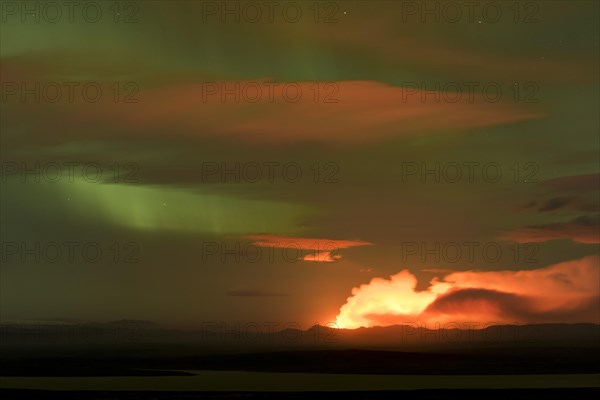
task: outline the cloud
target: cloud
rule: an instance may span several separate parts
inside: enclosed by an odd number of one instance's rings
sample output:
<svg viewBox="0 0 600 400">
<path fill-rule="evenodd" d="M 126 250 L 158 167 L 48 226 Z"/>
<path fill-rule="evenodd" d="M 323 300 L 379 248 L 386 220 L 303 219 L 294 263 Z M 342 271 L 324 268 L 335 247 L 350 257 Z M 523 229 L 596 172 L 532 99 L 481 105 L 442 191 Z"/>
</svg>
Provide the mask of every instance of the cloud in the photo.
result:
<svg viewBox="0 0 600 400">
<path fill-rule="evenodd" d="M 593 174 L 568 176 L 546 180 L 541 182 L 542 185 L 551 188 L 563 191 L 587 191 L 600 190 L 600 174 L 597 173 Z"/>
<path fill-rule="evenodd" d="M 308 254 L 303 257 L 304 262 L 305 261 L 322 262 L 337 262 L 340 258 L 341 260 L 341 255 L 334 255 L 333 252 L 323 251 L 321 252 L 316 252 L 312 254 Z"/>
<path fill-rule="evenodd" d="M 405 322 L 414 322 L 425 308 L 435 300 L 436 294 L 430 291 L 415 291 L 418 279 L 407 270 L 403 270 L 387 279 L 381 278 L 374 278 L 368 283 L 352 289 L 352 295 L 341 308 L 336 320 L 337 325 L 344 328 L 356 328 L 362 326 L 389 325 Z M 386 316 L 387 323 L 382 323 L 382 316 Z"/>
<path fill-rule="evenodd" d="M 590 198 L 587 199 L 574 197 L 554 197 L 540 203 L 537 209 L 538 212 L 551 212 L 561 210 L 574 210 L 582 212 L 597 212 L 600 208 L 598 204 L 594 204 L 594 200 Z M 538 205 L 538 202 L 533 201 L 522 208 L 526 209 L 530 209 Z"/>
<path fill-rule="evenodd" d="M 573 202 L 573 198 L 567 197 L 556 197 L 548 200 L 542 205 L 538 209 L 539 212 L 555 211 L 564 207 Z"/>
<path fill-rule="evenodd" d="M 569 239 L 575 242 L 590 244 L 600 243 L 600 215 L 598 215 L 599 208 L 597 192 L 600 188 L 600 174 L 568 176 L 542 181 L 541 186 L 545 192 L 546 200 L 533 200 L 523 206 L 516 207 L 514 211 L 536 211 L 540 213 L 561 212 L 570 214 L 574 211 L 580 213 L 586 213 L 570 220 L 518 227 L 511 232 L 501 235 L 500 239 L 516 241 L 521 243 L 536 242 L 543 242 L 552 240 Z"/>
<path fill-rule="evenodd" d="M 46 101 L 21 103 L 18 87 L 12 87 L 5 104 L 10 111 L 7 115 L 7 125 L 27 128 L 28 135 L 37 135 L 36 143 L 50 143 L 82 139 L 133 138 L 160 136 L 166 132 L 171 140 L 205 139 L 210 138 L 260 143 L 333 142 L 360 143 L 394 137 L 427 134 L 431 132 L 453 133 L 541 118 L 546 115 L 537 109 L 525 109 L 507 101 L 492 103 L 476 93 L 473 98 L 467 91 L 456 101 L 443 99 L 454 94 L 439 91 L 397 87 L 375 81 L 353 81 L 343 80 L 317 84 L 311 81 L 287 81 L 261 77 L 243 80 L 219 80 L 203 75 L 176 77 L 167 82 L 159 73 L 132 87 L 121 88 L 119 101 L 114 100 L 115 90 L 110 80 L 100 79 L 96 82 L 78 79 L 79 89 L 91 84 L 100 84 L 102 96 L 98 102 L 90 103 L 77 90 L 72 103 L 67 95 L 61 96 L 58 103 L 50 104 Z M 52 71 L 40 70 L 38 65 L 31 65 L 37 58 L 2 58 L 1 66 L 5 83 L 33 86 L 35 82 L 55 76 L 65 69 L 47 62 L 41 64 L 52 66 Z M 55 129 L 52 136 L 39 134 L 39 123 L 26 117 L 31 114 L 44 115 L 44 127 L 51 126 Z M 116 71 L 100 72 L 94 70 L 92 76 L 110 77 Z M 138 102 L 126 104 L 125 98 Z"/>
<path fill-rule="evenodd" d="M 600 323 L 600 293 L 599 256 L 590 256 L 582 259 L 565 262 L 534 270 L 484 272 L 480 271 L 455 272 L 447 275 L 442 279 L 434 278 L 425 290 L 416 291 L 417 278 L 406 269 L 388 278 L 374 278 L 369 282 L 353 289 L 352 294 L 341 308 L 336 321 L 339 326 L 346 328 L 356 328 L 362 326 L 382 326 L 406 323 L 424 322 L 429 326 L 451 322 L 504 323 L 579 322 Z"/>
<path fill-rule="evenodd" d="M 346 240 L 332 239 L 314 238 L 300 237 L 282 236 L 266 234 L 261 234 L 257 235 L 249 235 L 245 237 L 256 241 L 255 245 L 266 247 L 294 247 L 302 249 L 317 250 L 334 250 L 359 246 L 373 245 L 371 243 L 358 240 Z"/>
<path fill-rule="evenodd" d="M 600 215 L 594 216 L 581 216 L 573 219 L 567 222 L 555 223 L 543 225 L 529 226 L 522 227 L 501 237 L 501 239 L 510 240 L 521 243 L 543 242 L 552 240 L 569 239 L 575 242 L 589 244 L 600 243 Z"/>
<path fill-rule="evenodd" d="M 314 252 L 306 254 L 301 258 L 305 261 L 322 262 L 328 263 L 335 262 L 341 259 L 341 255 L 337 254 L 338 250 L 352 247 L 372 245 L 372 243 L 356 240 L 346 240 L 328 239 L 299 237 L 281 236 L 265 234 L 259 235 L 249 235 L 245 237 L 249 239 L 255 240 L 254 244 L 258 246 L 302 250 L 310 250 Z"/>
<path fill-rule="evenodd" d="M 534 321 L 538 323 L 550 323 L 559 321 L 563 323 L 576 323 L 587 320 L 592 316 L 600 311 L 599 304 L 600 298 L 596 296 L 575 301 L 571 304 L 566 304 L 563 309 L 546 310 L 541 314 L 535 301 L 527 297 L 510 293 L 487 289 L 460 289 L 440 296 L 431 304 L 427 308 L 424 313 L 428 318 L 433 319 L 450 315 L 463 318 L 468 317 L 476 321 L 487 320 L 491 314 L 497 316 L 500 321 Z M 468 309 L 468 313 L 463 312 Z"/>
<path fill-rule="evenodd" d="M 517 211 L 524 209 L 532 209 L 537 207 L 537 211 L 542 212 L 553 211 L 566 208 L 582 211 L 591 211 L 593 212 L 598 210 L 597 195 L 595 191 L 600 190 L 600 174 L 589 174 L 585 175 L 566 176 L 542 181 L 541 186 L 549 192 L 550 197 L 545 200 L 533 200 L 523 206 L 516 208 Z"/>
</svg>

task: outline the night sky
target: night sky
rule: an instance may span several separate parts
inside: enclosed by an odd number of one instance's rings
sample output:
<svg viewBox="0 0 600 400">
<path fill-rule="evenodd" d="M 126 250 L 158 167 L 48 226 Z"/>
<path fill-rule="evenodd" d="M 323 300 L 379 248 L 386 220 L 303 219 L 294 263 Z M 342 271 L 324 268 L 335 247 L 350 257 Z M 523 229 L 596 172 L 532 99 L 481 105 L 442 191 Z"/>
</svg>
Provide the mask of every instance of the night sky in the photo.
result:
<svg viewBox="0 0 600 400">
<path fill-rule="evenodd" d="M 2 322 L 148 320 L 166 326 L 195 327 L 206 321 L 296 323 L 304 327 L 332 322 L 345 329 L 422 320 L 429 325 L 463 320 L 484 323 L 600 322 L 599 228 L 599 3 L 594 1 L 517 2 L 499 1 L 503 13 L 497 22 L 477 8 L 471 20 L 466 12 L 457 23 L 418 12 L 399 1 L 355 1 L 321 2 L 318 16 L 309 1 L 296 2 L 303 15 L 292 23 L 276 8 L 271 22 L 265 9 L 258 23 L 220 12 L 221 2 L 161 1 L 113 2 L 100 1 L 102 17 L 92 24 L 76 9 L 71 23 L 65 10 L 61 21 L 49 22 L 50 10 L 26 16 L 2 3 L 0 41 L 2 190 L 1 195 L 2 254 L 0 308 Z"/>
</svg>

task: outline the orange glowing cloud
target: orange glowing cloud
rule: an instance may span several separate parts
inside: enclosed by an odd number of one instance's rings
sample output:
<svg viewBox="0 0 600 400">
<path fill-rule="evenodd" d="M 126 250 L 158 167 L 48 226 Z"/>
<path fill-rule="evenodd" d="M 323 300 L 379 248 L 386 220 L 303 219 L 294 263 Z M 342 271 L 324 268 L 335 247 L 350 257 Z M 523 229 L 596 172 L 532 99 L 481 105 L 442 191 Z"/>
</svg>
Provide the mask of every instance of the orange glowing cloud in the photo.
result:
<svg viewBox="0 0 600 400">
<path fill-rule="evenodd" d="M 390 137 L 427 133 L 431 131 L 454 132 L 512 123 L 543 117 L 543 113 L 530 108 L 525 109 L 506 102 L 492 103 L 477 95 L 473 98 L 465 92 L 458 100 L 446 101 L 443 96 L 455 96 L 451 94 L 410 88 L 395 87 L 372 81 L 341 81 L 317 85 L 313 82 L 286 82 L 270 83 L 267 78 L 254 81 L 225 81 L 184 85 L 175 85 L 139 92 L 140 102 L 129 107 L 114 107 L 109 115 L 134 128 L 144 130 L 162 128 L 187 135 L 207 135 L 232 137 L 238 139 L 263 142 L 330 141 L 360 142 Z"/>
<path fill-rule="evenodd" d="M 246 237 L 252 240 L 256 240 L 255 245 L 263 247 L 267 247 L 284 248 L 302 250 L 309 250 L 314 251 L 303 256 L 303 261 L 324 262 L 336 262 L 341 259 L 341 255 L 336 253 L 341 249 L 360 246 L 372 245 L 372 243 L 355 240 L 341 240 L 283 236 L 265 234 L 260 235 L 250 235 Z"/>
<path fill-rule="evenodd" d="M 304 262 L 305 261 L 322 262 L 337 262 L 340 258 L 341 260 L 341 255 L 336 255 L 332 253 L 334 252 L 325 251 L 321 251 L 323 252 L 316 252 L 312 254 L 308 254 L 303 257 Z"/>
<path fill-rule="evenodd" d="M 599 256 L 590 256 L 582 259 L 565 262 L 534 270 L 481 272 L 477 271 L 457 272 L 447 275 L 442 279 L 434 278 L 427 289 L 416 292 L 417 278 L 406 269 L 386 279 L 377 278 L 352 290 L 352 294 L 340 309 L 336 322 L 341 328 L 351 328 L 393 325 L 407 323 L 425 323 L 429 326 L 450 323 L 516 323 L 585 322 L 600 323 L 600 289 Z"/>
<path fill-rule="evenodd" d="M 156 77 L 144 86 L 122 87 L 116 102 L 116 94 L 109 81 L 101 81 L 99 91 L 104 94 L 98 101 L 91 103 L 78 94 L 70 104 L 63 95 L 60 101 L 69 107 L 57 107 L 46 102 L 22 103 L 17 85 L 6 94 L 6 105 L 12 107 L 8 122 L 28 121 L 26 115 L 47 112 L 53 126 L 65 138 L 97 135 L 105 138 L 110 135 L 119 136 L 146 137 L 166 134 L 174 138 L 225 138 L 262 143 L 327 142 L 361 143 L 395 137 L 428 134 L 432 132 L 455 133 L 546 117 L 546 113 L 536 106 L 515 105 L 507 96 L 501 97 L 496 103 L 484 98 L 481 91 L 473 92 L 463 87 L 458 96 L 451 90 L 424 90 L 416 83 L 394 86 L 375 81 L 296 82 L 276 81 L 263 77 L 252 80 L 220 80 L 200 75 L 187 78 L 192 82 L 186 83 L 176 80 L 166 82 Z M 16 75 L 23 63 L 2 59 L 0 64 L 10 72 L 2 73 L 10 78 L 14 76 L 31 87 L 37 77 Z M 94 82 L 82 82 L 81 87 Z"/>
</svg>

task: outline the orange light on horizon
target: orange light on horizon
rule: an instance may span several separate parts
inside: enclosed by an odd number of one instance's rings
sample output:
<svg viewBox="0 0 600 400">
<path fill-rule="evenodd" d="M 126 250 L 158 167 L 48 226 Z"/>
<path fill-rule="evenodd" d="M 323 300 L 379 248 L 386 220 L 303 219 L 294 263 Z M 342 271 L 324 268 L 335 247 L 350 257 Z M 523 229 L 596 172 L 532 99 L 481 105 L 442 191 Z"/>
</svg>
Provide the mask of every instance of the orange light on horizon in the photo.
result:
<svg viewBox="0 0 600 400">
<path fill-rule="evenodd" d="M 591 256 L 576 260 L 569 261 L 534 270 L 510 271 L 470 271 L 449 273 L 441 279 L 434 278 L 426 290 L 416 291 L 417 279 L 410 271 L 405 270 L 386 278 L 374 278 L 368 283 L 352 289 L 351 295 L 341 307 L 336 319 L 338 327 L 346 329 L 404 324 L 424 323 L 429 327 L 450 323 L 513 323 L 518 320 L 527 323 L 578 323 L 583 322 L 600 323 L 600 274 L 598 256 Z"/>
</svg>

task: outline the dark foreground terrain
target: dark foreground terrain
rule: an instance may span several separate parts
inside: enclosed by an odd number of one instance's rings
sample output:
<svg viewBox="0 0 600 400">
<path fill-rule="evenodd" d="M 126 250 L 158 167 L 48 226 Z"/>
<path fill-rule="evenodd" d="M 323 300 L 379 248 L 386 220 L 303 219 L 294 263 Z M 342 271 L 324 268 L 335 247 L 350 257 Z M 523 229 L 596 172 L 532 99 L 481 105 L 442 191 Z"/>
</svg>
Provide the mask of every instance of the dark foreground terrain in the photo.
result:
<svg viewBox="0 0 600 400">
<path fill-rule="evenodd" d="M 557 347 L 452 349 L 439 349 L 427 352 L 415 352 L 347 349 L 343 350 L 305 350 L 193 355 L 191 348 L 189 355 L 168 354 L 168 346 L 163 345 L 144 351 L 145 356 L 140 356 L 140 350 L 103 351 L 90 349 L 57 355 L 0 358 L 0 377 L 110 377 L 127 376 L 134 377 L 189 376 L 188 371 L 245 371 L 281 373 L 356 374 L 379 375 L 510 375 L 533 374 L 600 374 L 600 347 L 581 348 Z"/>
<path fill-rule="evenodd" d="M 513 400 L 548 399 L 590 399 L 597 398 L 600 394 L 600 389 L 514 389 L 482 390 L 478 389 L 468 390 L 429 390 L 395 391 L 351 392 L 276 392 L 266 393 L 244 392 L 150 392 L 62 392 L 27 390 L 14 390 L 6 389 L 0 391 L 0 397 L 4 399 L 27 400 L 33 399 L 66 400 L 207 400 L 211 399 L 220 400 L 226 399 L 247 400 L 289 400 L 312 399 L 334 399 L 361 400 L 402 399 L 435 400 L 504 398 Z"/>
<path fill-rule="evenodd" d="M 159 400 L 182 399 L 377 399 L 478 399 L 502 396 L 511 399 L 591 399 L 600 396 L 600 340 L 598 325 L 547 325 L 520 328 L 519 335 L 528 329 L 536 335 L 519 336 L 512 333 L 489 340 L 474 340 L 464 332 L 457 332 L 469 340 L 426 343 L 411 329 L 409 341 L 400 327 L 335 332 L 338 340 L 325 343 L 314 343 L 314 329 L 306 335 L 311 341 L 292 343 L 223 343 L 218 335 L 186 337 L 181 332 L 141 330 L 135 340 L 101 341 L 58 341 L 41 329 L 32 337 L 29 331 L 6 330 L 0 353 L 0 399 L 7 399 Z M 331 336 L 329 331 L 319 331 L 318 337 Z M 421 331 L 426 339 L 432 332 Z"/>
</svg>

